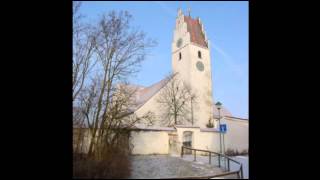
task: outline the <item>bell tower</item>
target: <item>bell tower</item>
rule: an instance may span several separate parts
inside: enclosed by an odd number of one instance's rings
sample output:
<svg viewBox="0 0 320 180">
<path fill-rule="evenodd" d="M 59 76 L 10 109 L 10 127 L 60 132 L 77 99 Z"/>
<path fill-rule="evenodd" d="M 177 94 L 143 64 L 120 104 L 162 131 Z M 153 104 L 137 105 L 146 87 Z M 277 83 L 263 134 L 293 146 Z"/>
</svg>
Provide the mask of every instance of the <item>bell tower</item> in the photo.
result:
<svg viewBox="0 0 320 180">
<path fill-rule="evenodd" d="M 173 72 L 178 74 L 178 76 L 181 80 L 187 84 L 189 84 L 193 91 L 197 94 L 197 99 L 193 106 L 194 118 L 194 126 L 199 126 L 204 129 L 209 120 L 213 114 L 213 106 L 212 87 L 211 66 L 211 62 L 209 46 L 209 42 L 205 33 L 203 25 L 200 20 L 200 18 L 193 19 L 190 14 L 190 9 L 187 16 L 183 14 L 182 10 L 179 8 L 178 13 L 176 20 L 172 45 L 172 64 Z"/>
</svg>

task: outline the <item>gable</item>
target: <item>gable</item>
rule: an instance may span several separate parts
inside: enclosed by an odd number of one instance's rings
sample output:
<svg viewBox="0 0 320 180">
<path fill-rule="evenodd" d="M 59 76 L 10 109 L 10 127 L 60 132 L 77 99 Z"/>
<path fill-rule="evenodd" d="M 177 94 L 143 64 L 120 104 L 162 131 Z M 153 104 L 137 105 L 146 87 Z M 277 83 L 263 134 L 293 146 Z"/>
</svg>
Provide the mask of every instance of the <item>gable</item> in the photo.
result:
<svg viewBox="0 0 320 180">
<path fill-rule="evenodd" d="M 187 30 L 190 34 L 190 41 L 194 43 L 208 48 L 208 45 L 206 41 L 203 33 L 202 30 L 200 23 L 198 19 L 192 19 L 192 18 L 188 16 L 184 16 L 184 21 L 186 22 L 187 26 Z"/>
</svg>

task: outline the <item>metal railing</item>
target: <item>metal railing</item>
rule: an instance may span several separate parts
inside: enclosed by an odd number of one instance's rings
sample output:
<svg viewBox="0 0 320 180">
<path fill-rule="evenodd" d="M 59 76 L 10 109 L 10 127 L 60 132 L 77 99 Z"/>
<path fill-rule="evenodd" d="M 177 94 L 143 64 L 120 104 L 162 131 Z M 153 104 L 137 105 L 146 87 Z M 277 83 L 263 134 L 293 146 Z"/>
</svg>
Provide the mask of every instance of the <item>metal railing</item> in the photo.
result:
<svg viewBox="0 0 320 180">
<path fill-rule="evenodd" d="M 188 149 L 194 152 L 194 161 L 196 161 L 196 153 L 197 151 L 209 153 L 209 164 L 211 164 L 211 160 L 212 154 L 218 156 L 218 167 L 221 167 L 221 159 L 222 157 L 226 159 L 227 159 L 227 167 L 224 168 L 228 171 L 226 173 L 216 174 L 218 175 L 206 176 L 202 176 L 186 177 L 164 178 L 166 179 L 208 179 L 212 178 L 219 177 L 236 174 L 238 179 L 243 179 L 243 171 L 242 164 L 239 162 L 223 154 L 211 151 L 198 149 L 182 146 L 181 149 L 181 158 L 183 158 L 184 153 L 184 149 Z M 234 171 L 230 171 L 230 161 L 231 161 L 239 165 L 240 166 L 238 170 Z"/>
</svg>

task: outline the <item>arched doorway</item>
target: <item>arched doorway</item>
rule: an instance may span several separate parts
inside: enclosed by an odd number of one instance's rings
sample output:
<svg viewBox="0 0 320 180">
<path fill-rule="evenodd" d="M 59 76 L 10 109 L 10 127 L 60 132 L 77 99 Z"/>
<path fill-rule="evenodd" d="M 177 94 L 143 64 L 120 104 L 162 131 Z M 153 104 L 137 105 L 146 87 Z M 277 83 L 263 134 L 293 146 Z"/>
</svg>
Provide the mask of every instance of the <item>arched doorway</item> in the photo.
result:
<svg viewBox="0 0 320 180">
<path fill-rule="evenodd" d="M 189 147 L 192 148 L 193 144 L 192 145 L 193 141 L 192 143 L 193 136 L 193 132 L 191 131 L 184 131 L 183 134 L 183 146 Z M 185 149 L 185 152 L 183 153 L 187 154 L 191 154 L 192 151 L 188 149 Z"/>
</svg>

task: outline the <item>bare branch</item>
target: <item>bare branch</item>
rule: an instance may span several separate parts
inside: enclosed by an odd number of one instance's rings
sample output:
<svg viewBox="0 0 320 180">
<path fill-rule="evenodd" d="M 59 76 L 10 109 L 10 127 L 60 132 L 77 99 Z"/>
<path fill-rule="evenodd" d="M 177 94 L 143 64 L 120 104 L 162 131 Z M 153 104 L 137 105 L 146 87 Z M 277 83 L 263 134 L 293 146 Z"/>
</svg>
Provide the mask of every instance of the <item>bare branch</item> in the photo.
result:
<svg viewBox="0 0 320 180">
<path fill-rule="evenodd" d="M 81 26 L 81 23 L 76 23 L 78 29 L 74 30 L 74 52 L 73 56 L 74 60 L 73 69 L 73 93 L 74 103 L 80 106 L 88 127 L 91 133 L 89 149 L 89 154 L 92 155 L 103 151 L 103 149 L 116 143 L 117 138 L 128 128 L 133 127 L 137 122 L 146 121 L 148 125 L 152 124 L 153 114 L 148 112 L 141 117 L 137 117 L 131 110 L 135 103 L 133 98 L 135 90 L 122 86 L 116 85 L 124 82 L 131 76 L 138 72 L 141 62 L 144 61 L 149 49 L 157 44 L 154 41 L 146 39 L 146 33 L 130 28 L 130 23 L 132 16 L 126 11 L 117 13 L 113 11 L 101 17 L 97 24 L 88 26 Z M 91 70 L 95 70 L 96 76 L 92 77 Z M 98 67 L 102 70 L 97 71 Z"/>
<path fill-rule="evenodd" d="M 159 104 L 160 108 L 164 110 L 162 115 L 163 119 L 162 118 L 163 125 L 170 126 L 180 124 L 185 124 L 189 122 L 193 123 L 192 108 L 193 107 L 187 106 L 191 103 L 195 103 L 196 96 L 194 92 L 192 92 L 191 87 L 182 82 L 179 78 L 178 74 L 171 74 L 166 78 L 170 79 L 168 83 L 161 92 L 159 98 L 158 97 L 157 101 Z"/>
</svg>

